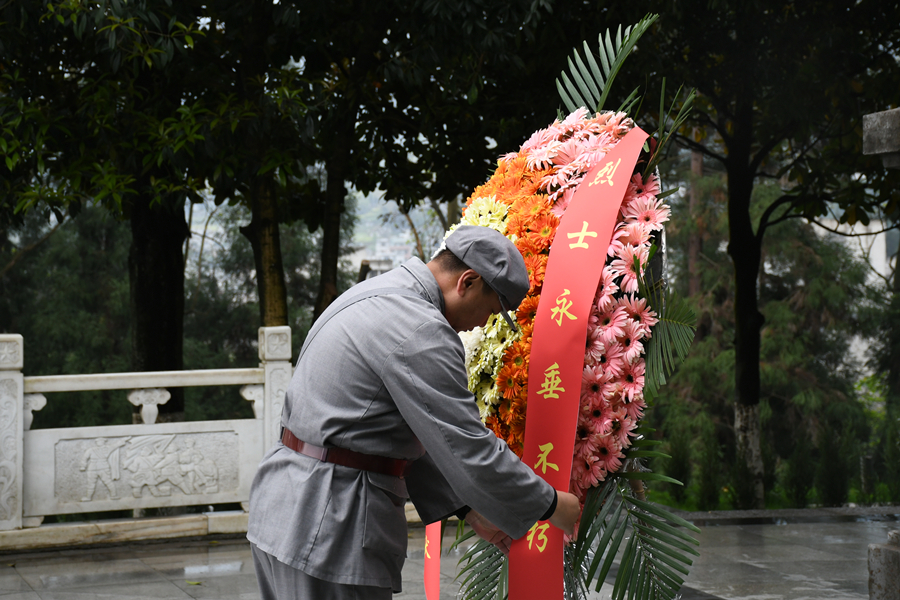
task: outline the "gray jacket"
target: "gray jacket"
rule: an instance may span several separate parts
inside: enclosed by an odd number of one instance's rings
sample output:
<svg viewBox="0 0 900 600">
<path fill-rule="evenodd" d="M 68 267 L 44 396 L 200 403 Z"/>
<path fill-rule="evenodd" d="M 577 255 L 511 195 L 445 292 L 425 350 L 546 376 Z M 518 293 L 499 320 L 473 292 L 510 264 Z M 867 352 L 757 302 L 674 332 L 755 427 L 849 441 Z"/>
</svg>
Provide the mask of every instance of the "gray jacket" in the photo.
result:
<svg viewBox="0 0 900 600">
<path fill-rule="evenodd" d="M 344 448 L 368 454 L 416 460 L 409 476 L 403 479 L 320 462 L 277 444 L 265 455 L 251 488 L 248 539 L 279 560 L 318 578 L 338 583 L 390 587 L 399 592 L 407 539 L 404 502 L 408 496 L 425 522 L 438 520 L 468 504 L 515 539 L 522 536 L 548 510 L 556 493 L 481 423 L 473 397 L 467 388 L 462 342 L 443 316 L 443 296 L 427 265 L 414 258 L 394 271 L 361 283 L 342 295 L 320 318 L 329 319 L 299 360 L 285 398 L 282 424 L 302 440 L 319 446 Z M 372 296 L 341 309 L 352 298 L 367 290 L 398 287 L 414 292 L 414 297 L 392 293 Z"/>
</svg>

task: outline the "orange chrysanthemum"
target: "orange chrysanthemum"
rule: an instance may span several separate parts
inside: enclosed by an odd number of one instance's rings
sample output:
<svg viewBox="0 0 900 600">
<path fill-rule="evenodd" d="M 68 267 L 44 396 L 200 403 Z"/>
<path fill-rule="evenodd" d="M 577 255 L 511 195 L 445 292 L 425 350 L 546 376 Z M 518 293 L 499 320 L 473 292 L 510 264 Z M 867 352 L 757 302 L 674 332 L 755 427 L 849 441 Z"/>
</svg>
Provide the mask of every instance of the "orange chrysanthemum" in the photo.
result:
<svg viewBox="0 0 900 600">
<path fill-rule="evenodd" d="M 548 197 L 541 190 L 541 182 L 544 177 L 552 173 L 552 169 L 545 169 L 543 170 L 534 170 L 527 173 L 523 180 L 523 191 L 524 191 L 533 195 L 539 195 L 546 199 Z"/>
<path fill-rule="evenodd" d="M 533 219 L 542 215 L 549 213 L 550 206 L 545 196 L 529 195 L 522 197 L 519 201 L 512 204 L 510 208 L 510 212 L 517 214 L 525 215 Z"/>
<path fill-rule="evenodd" d="M 537 312 L 540 299 L 540 296 L 532 295 L 528 295 L 522 302 L 519 307 L 517 314 L 517 318 L 519 325 L 524 325 L 533 323 Z"/>
<path fill-rule="evenodd" d="M 549 213 L 540 216 L 533 220 L 529 228 L 528 239 L 533 242 L 542 249 L 548 248 L 552 242 L 560 220 L 554 215 Z"/>
<path fill-rule="evenodd" d="M 503 363 L 507 365 L 512 365 L 526 373 L 529 360 L 529 354 L 524 351 L 523 344 L 516 342 L 509 347 L 506 351 L 503 358 Z"/>
<path fill-rule="evenodd" d="M 497 416 L 492 414 L 488 416 L 485 422 L 486 427 L 492 430 L 495 436 L 501 439 L 506 439 L 509 434 L 509 428 L 499 420 Z"/>
<path fill-rule="evenodd" d="M 523 237 L 528 234 L 528 225 L 530 220 L 527 216 L 519 214 L 513 214 L 509 216 L 507 223 L 507 235 L 514 235 L 520 239 L 527 239 Z"/>
<path fill-rule="evenodd" d="M 510 400 L 518 396 L 522 389 L 522 369 L 512 364 L 505 364 L 499 371 L 497 378 L 498 389 L 503 397 Z"/>
<path fill-rule="evenodd" d="M 526 237 L 520 237 L 516 242 L 517 248 L 525 260 L 530 256 L 536 255 L 542 253 L 541 248 Z"/>
<path fill-rule="evenodd" d="M 497 416 L 502 423 L 507 425 L 513 420 L 514 416 L 511 406 L 510 400 L 503 399 L 498 405 L 497 410 Z"/>
<path fill-rule="evenodd" d="M 548 257 L 543 254 L 535 254 L 525 259 L 525 265 L 528 272 L 530 285 L 529 294 L 535 294 L 542 285 L 544 278 Z"/>
<path fill-rule="evenodd" d="M 530 355 L 533 336 L 533 321 L 519 325 L 520 333 L 517 343 L 521 344 L 523 351 Z"/>
</svg>

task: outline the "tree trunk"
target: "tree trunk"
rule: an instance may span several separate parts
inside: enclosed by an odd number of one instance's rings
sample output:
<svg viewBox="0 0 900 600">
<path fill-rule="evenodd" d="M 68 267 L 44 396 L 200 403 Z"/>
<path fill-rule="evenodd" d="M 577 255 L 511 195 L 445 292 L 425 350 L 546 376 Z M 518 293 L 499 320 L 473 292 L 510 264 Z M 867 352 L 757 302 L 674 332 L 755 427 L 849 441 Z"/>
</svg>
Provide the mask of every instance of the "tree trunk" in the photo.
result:
<svg viewBox="0 0 900 600">
<path fill-rule="evenodd" d="M 250 224 L 240 229 L 242 234 L 251 242 L 255 262 L 261 327 L 288 326 L 288 316 L 286 290 L 279 232 L 277 202 L 271 178 L 260 178 L 254 183 L 249 200 L 252 216 Z"/>
<path fill-rule="evenodd" d="M 698 225 L 696 231 L 689 237 L 688 246 L 688 295 L 693 296 L 699 294 L 701 290 L 699 259 L 703 232 Z M 691 150 L 691 186 L 689 194 L 689 212 L 691 223 L 697 224 L 700 200 L 699 180 L 703 177 L 702 153 L 696 150 Z"/>
<path fill-rule="evenodd" d="M 886 362 L 883 366 L 887 372 L 886 383 L 887 388 L 886 395 L 886 411 L 889 416 L 897 415 L 900 410 L 900 264 L 896 264 L 892 278 L 892 286 L 886 334 L 888 338 Z"/>
<path fill-rule="evenodd" d="M 132 368 L 137 371 L 183 370 L 184 265 L 183 250 L 188 231 L 183 209 L 183 202 L 172 202 L 150 206 L 151 197 L 142 196 L 133 204 L 130 217 L 132 236 L 129 258 L 130 298 L 132 327 Z M 169 388 L 171 399 L 159 407 L 158 422 L 184 420 L 184 399 L 183 388 Z M 139 407 L 135 407 L 135 422 L 140 422 Z"/>
<path fill-rule="evenodd" d="M 728 174 L 729 254 L 733 260 L 735 279 L 735 429 L 738 457 L 745 457 L 747 470 L 752 479 L 752 508 L 764 508 L 763 467 L 760 445 L 759 400 L 760 396 L 760 334 L 764 319 L 758 308 L 757 283 L 761 257 L 761 239 L 754 235 L 750 212 L 750 202 L 753 185 L 753 175 L 749 164 L 750 150 L 749 136 L 744 144 L 737 131 L 735 143 L 730 147 L 726 167 Z"/>
<path fill-rule="evenodd" d="M 345 187 L 343 181 L 335 182 L 340 188 L 334 191 L 331 171 L 329 168 L 328 183 L 328 189 L 325 194 L 326 200 L 325 215 L 322 222 L 323 234 L 323 244 L 321 254 L 321 271 L 319 289 L 313 315 L 314 322 L 338 296 L 337 282 L 338 266 L 340 252 L 340 221 L 344 206 Z"/>
<path fill-rule="evenodd" d="M 314 309 L 313 320 L 314 322 L 338 296 L 338 266 L 340 254 L 340 223 L 346 195 L 345 182 L 347 178 L 351 147 L 350 143 L 353 132 L 351 121 L 349 128 L 345 126 L 334 133 L 326 165 L 327 173 L 327 186 L 324 194 L 325 200 L 324 216 L 322 220 L 323 236 L 323 244 L 321 254 L 321 271 L 318 295 Z"/>
</svg>

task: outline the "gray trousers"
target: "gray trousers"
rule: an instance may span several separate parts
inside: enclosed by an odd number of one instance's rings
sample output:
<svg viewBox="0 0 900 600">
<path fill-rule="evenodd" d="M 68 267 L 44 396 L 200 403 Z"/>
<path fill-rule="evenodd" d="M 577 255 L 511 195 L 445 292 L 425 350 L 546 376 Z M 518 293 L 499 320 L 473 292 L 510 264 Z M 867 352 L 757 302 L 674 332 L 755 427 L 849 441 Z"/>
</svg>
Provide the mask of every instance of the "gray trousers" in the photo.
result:
<svg viewBox="0 0 900 600">
<path fill-rule="evenodd" d="M 262 600 L 390 600 L 392 593 L 391 589 L 368 586 L 339 584 L 315 578 L 298 569 L 281 562 L 251 543 L 252 553 Z"/>
</svg>

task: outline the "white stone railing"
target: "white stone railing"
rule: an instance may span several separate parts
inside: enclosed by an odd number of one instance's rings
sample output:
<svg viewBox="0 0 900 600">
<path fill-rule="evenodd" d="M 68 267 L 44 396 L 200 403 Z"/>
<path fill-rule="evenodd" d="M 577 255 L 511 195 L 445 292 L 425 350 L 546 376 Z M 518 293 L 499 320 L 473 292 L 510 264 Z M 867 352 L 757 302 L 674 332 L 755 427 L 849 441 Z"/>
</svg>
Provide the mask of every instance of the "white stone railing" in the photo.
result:
<svg viewBox="0 0 900 600">
<path fill-rule="evenodd" d="M 40 526 L 45 515 L 231 503 L 247 503 L 250 485 L 260 459 L 279 434 L 281 410 L 292 370 L 290 327 L 259 328 L 259 368 L 240 369 L 24 377 L 22 372 L 25 352 L 23 336 L 0 334 L 0 532 Z M 142 424 L 30 430 L 34 413 L 53 401 L 53 393 L 91 390 L 130 390 L 126 400 L 141 407 Z M 255 418 L 215 421 L 157 423 L 158 406 L 169 400 L 168 387 L 241 385 L 240 394 L 253 404 Z"/>
</svg>

